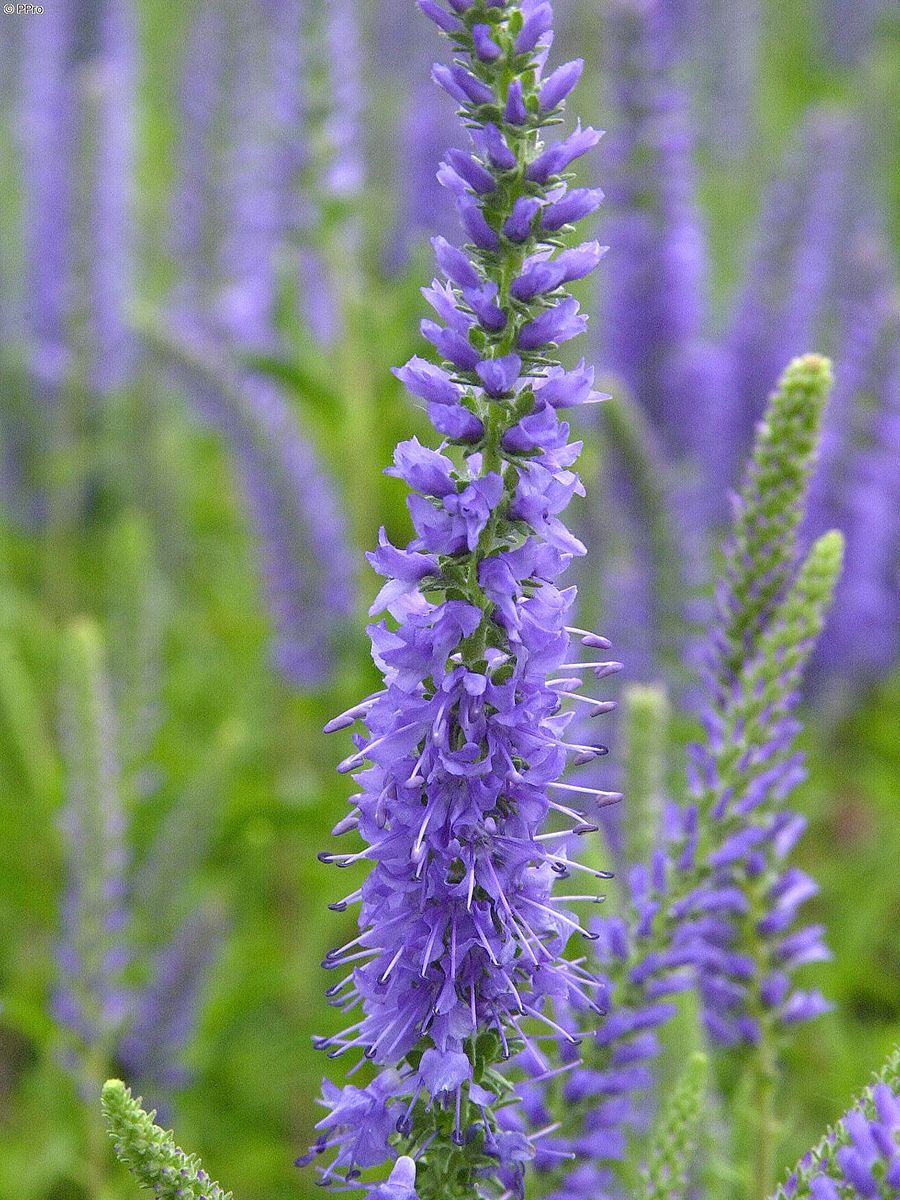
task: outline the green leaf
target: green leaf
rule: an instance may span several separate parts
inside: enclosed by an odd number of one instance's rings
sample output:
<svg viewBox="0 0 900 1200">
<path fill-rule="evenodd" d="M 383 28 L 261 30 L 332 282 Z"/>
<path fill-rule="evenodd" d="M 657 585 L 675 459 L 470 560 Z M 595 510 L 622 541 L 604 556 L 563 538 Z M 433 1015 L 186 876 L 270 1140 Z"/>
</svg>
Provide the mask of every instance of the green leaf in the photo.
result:
<svg viewBox="0 0 900 1200">
<path fill-rule="evenodd" d="M 12 639 L 0 634 L 0 710 L 6 734 L 32 799 L 45 804 L 55 783 L 57 772 L 56 754 L 47 734 L 38 696 L 30 675 Z"/>
</svg>

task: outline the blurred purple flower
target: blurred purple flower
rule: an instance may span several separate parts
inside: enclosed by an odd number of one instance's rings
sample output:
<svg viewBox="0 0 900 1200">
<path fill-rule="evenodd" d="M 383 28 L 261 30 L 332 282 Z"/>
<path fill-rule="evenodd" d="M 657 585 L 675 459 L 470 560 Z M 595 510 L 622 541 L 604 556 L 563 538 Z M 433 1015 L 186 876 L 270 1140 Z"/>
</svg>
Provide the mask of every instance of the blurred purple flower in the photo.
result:
<svg viewBox="0 0 900 1200">
<path fill-rule="evenodd" d="M 183 1051 L 195 1032 L 204 988 L 225 931 L 225 923 L 221 914 L 213 908 L 203 907 L 189 915 L 171 939 L 152 960 L 150 978 L 134 999 L 132 1019 L 117 1051 L 117 1057 L 127 1071 L 127 1077 L 143 1086 L 151 1086 L 167 1091 L 185 1086 L 191 1075 L 179 1059 Z"/>
<path fill-rule="evenodd" d="M 332 484 L 302 432 L 277 382 L 258 371 L 229 364 L 229 354 L 221 339 L 209 334 L 195 318 L 183 313 L 164 339 L 175 348 L 198 411 L 225 437 L 236 466 L 255 533 L 264 586 L 273 625 L 272 663 L 296 687 L 318 686 L 328 676 L 343 625 L 355 602 L 355 586 L 343 511 Z"/>
<path fill-rule="evenodd" d="M 853 66 L 871 50 L 880 22 L 896 11 L 891 0 L 855 0 L 850 5 L 844 0 L 823 0 L 819 26 L 827 48 L 841 66 Z"/>
<path fill-rule="evenodd" d="M 729 457 L 716 453 L 725 475 L 720 484 L 728 487 L 750 447 L 756 423 L 784 365 L 795 355 L 813 349 L 824 351 L 829 348 L 821 344 L 853 201 L 858 194 L 852 179 L 856 169 L 856 130 L 842 112 L 816 109 L 808 117 L 782 170 L 770 184 L 763 202 L 743 281 L 734 305 L 726 340 L 735 364 L 732 435 L 726 447 Z"/>
<path fill-rule="evenodd" d="M 225 75 L 228 29 L 227 12 L 214 0 L 202 0 L 192 21 L 181 71 L 179 105 L 181 137 L 178 152 L 178 176 L 172 207 L 172 247 L 179 265 L 180 275 L 176 290 L 179 302 L 205 307 L 210 303 L 215 272 L 215 245 L 221 213 L 217 209 L 216 198 L 220 164 L 215 147 L 217 126 L 222 116 L 222 92 Z"/>
<path fill-rule="evenodd" d="M 608 0 L 606 73 L 611 82 L 613 110 L 607 156 L 607 221 L 603 233 L 613 247 L 601 301 L 603 309 L 601 357 L 618 375 L 675 452 L 683 455 L 695 449 L 707 418 L 703 397 L 672 395 L 670 361 L 706 332 L 706 238 L 696 199 L 696 184 L 687 98 L 674 79 L 675 48 L 666 24 L 663 0 Z"/>
<path fill-rule="evenodd" d="M 91 313 L 94 335 L 93 383 L 101 394 L 112 393 L 128 382 L 135 358 L 135 342 L 129 328 L 127 310 L 135 289 L 135 172 L 137 124 L 136 102 L 137 72 L 137 19 L 130 0 L 107 0 L 100 17 L 100 36 L 95 68 L 97 122 L 94 206 L 90 227 L 94 231 L 93 278 Z"/>
<path fill-rule="evenodd" d="M 22 22 L 21 109 L 18 123 L 22 142 L 24 202 L 28 217 L 24 225 L 26 264 L 26 325 L 32 367 L 41 392 L 50 403 L 56 403 L 57 394 L 70 366 L 70 314 L 72 275 L 73 234 L 72 159 L 75 131 L 75 101 L 71 59 L 74 27 L 73 14 L 67 2 L 55 9 L 53 22 Z"/>
<path fill-rule="evenodd" d="M 355 0 L 327 0 L 327 14 L 322 52 L 329 74 L 327 92 L 330 103 L 324 131 L 329 142 L 330 160 L 327 175 L 327 187 L 330 194 L 346 201 L 356 199 L 362 191 L 366 177 L 362 124 L 366 93 L 363 68 L 364 61 L 359 24 L 359 7 Z"/>
<path fill-rule="evenodd" d="M 80 1053 L 75 1060 L 76 1072 L 82 1071 L 87 1057 L 98 1052 L 110 1053 L 128 1018 L 129 996 L 123 973 L 131 958 L 126 873 L 129 858 L 117 746 L 117 734 L 99 632 L 85 621 L 70 629 L 65 643 L 60 696 L 60 729 L 64 767 L 65 804 L 60 818 L 64 837 L 68 885 L 62 911 L 62 929 L 57 953 L 59 980 L 51 1002 L 55 1020 L 73 1036 Z"/>
</svg>

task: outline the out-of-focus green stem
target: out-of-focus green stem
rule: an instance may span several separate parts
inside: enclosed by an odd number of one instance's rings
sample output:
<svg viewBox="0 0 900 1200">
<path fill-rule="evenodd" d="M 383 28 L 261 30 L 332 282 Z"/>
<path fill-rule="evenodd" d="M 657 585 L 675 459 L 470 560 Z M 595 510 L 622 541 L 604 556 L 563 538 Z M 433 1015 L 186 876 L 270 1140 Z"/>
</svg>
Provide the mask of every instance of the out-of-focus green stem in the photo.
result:
<svg viewBox="0 0 900 1200">
<path fill-rule="evenodd" d="M 774 1104 L 777 1081 L 777 1066 L 770 1038 L 764 1034 L 754 1052 L 752 1065 L 753 1079 L 753 1110 L 752 1131 L 754 1139 L 752 1150 L 753 1169 L 750 1192 L 751 1200 L 767 1200 L 774 1188 L 775 1178 L 775 1148 L 777 1129 Z"/>
</svg>

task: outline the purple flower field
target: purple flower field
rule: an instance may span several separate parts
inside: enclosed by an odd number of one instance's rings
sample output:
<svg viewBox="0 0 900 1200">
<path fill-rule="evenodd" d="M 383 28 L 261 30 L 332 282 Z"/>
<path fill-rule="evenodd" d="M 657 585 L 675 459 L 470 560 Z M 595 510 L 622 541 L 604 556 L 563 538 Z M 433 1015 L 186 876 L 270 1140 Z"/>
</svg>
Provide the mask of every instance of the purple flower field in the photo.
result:
<svg viewBox="0 0 900 1200">
<path fill-rule="evenodd" d="M 344 1191 L 375 1200 L 839 1200 L 900 1198 L 900 747 L 900 293 L 898 289 L 897 12 L 875 0 L 204 0 L 178 11 L 157 0 L 59 0 L 4 8 L 0 43 L 0 1200 L 275 1200 Z"/>
</svg>

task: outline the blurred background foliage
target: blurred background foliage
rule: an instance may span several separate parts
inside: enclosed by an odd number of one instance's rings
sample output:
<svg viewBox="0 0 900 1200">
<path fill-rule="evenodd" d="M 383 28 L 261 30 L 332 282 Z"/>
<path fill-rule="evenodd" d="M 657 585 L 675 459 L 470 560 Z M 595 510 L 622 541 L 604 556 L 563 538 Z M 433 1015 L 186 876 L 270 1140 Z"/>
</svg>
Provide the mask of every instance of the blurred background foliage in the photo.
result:
<svg viewBox="0 0 900 1200">
<path fill-rule="evenodd" d="M 323 1059 L 309 1039 L 334 1027 L 319 962 L 353 920 L 327 911 L 348 882 L 315 860 L 345 808 L 347 783 L 333 772 L 349 737 L 323 738 L 321 726 L 374 684 L 363 615 L 379 583 L 361 559 L 384 525 L 395 542 L 409 533 L 400 483 L 384 475 L 396 440 L 424 429 L 389 370 L 417 351 L 430 233 L 449 224 L 430 181 L 453 115 L 427 76 L 438 42 L 409 0 L 209 0 L 181 8 L 158 0 L 45 0 L 43 15 L 4 16 L 0 28 L 0 476 L 0 1200 L 100 1200 L 133 1194 L 99 1131 L 98 1081 L 122 1070 L 243 1200 L 312 1195 L 312 1177 L 291 1164 L 310 1141 Z M 891 276 L 900 227 L 897 19 L 890 6 L 854 0 L 691 0 L 662 8 L 683 24 L 670 76 L 687 98 L 699 208 L 708 235 L 711 328 L 726 328 L 766 190 L 815 105 L 840 112 L 850 152 L 844 175 L 821 176 L 835 142 L 814 147 L 810 189 L 852 186 L 851 206 L 879 213 L 879 265 Z M 868 630 L 878 652 L 853 672 L 825 634 L 820 673 L 830 681 L 811 690 L 805 739 L 811 770 L 801 798 L 813 826 L 800 855 L 823 886 L 817 905 L 836 956 L 817 980 L 837 1008 L 795 1038 L 784 1082 L 782 1161 L 789 1164 L 864 1081 L 900 1028 L 900 922 L 896 629 Z M 97 881 L 99 844 L 121 853 L 120 873 L 130 915 L 96 935 L 130 948 L 124 965 L 105 957 L 99 973 L 120 972 L 126 1015 L 102 1011 L 103 1038 L 76 1031 L 61 1009 L 72 933 L 72 878 Z M 606 544 L 666 506 L 651 459 L 636 517 L 614 479 L 622 439 L 601 415 L 583 429 L 590 496 L 581 506 L 596 552 L 579 574 L 584 606 L 602 629 L 617 618 L 604 583 Z M 606 24 L 622 0 L 559 0 L 562 47 L 587 60 L 577 111 L 616 136 L 616 80 Z M 165 970 L 159 958 L 187 918 L 210 911 L 169 999 L 179 1013 L 155 1028 L 177 1071 L 129 1058 L 127 1024 Z M 103 682 L 94 711 L 98 758 L 64 738 L 66 645 L 81 636 L 96 647 Z M 669 678 L 676 744 L 691 731 L 686 644 L 659 617 L 656 657 L 635 655 L 633 675 Z M 73 844 L 71 816 L 95 780 L 95 850 Z M 822 274 L 836 249 L 815 227 L 801 254 Z M 602 152 L 590 168 L 600 185 L 622 165 Z M 615 274 L 615 214 L 598 223 Z M 691 559 L 690 534 L 672 533 L 676 555 Z M 669 565 L 654 578 L 664 593 L 677 586 Z M 608 366 L 601 317 L 597 367 Z"/>
</svg>

